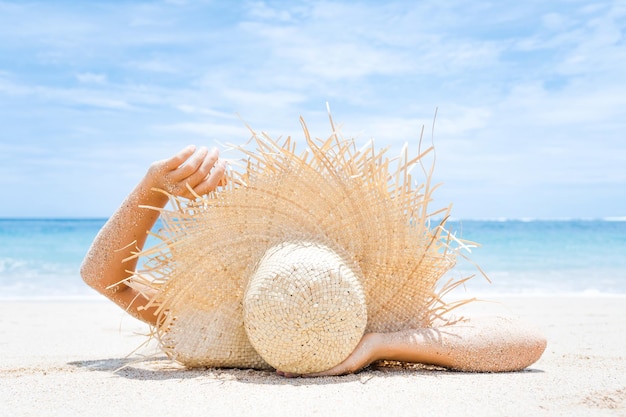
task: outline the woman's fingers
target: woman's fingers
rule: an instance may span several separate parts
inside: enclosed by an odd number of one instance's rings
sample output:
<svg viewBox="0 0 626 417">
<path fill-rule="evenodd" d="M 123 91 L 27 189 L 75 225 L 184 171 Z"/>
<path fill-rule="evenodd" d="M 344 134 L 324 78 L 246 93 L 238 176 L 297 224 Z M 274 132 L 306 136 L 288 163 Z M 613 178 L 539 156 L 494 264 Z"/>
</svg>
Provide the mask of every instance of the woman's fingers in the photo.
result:
<svg viewBox="0 0 626 417">
<path fill-rule="evenodd" d="M 168 171 L 173 171 L 180 167 L 195 151 L 196 149 L 195 145 L 188 145 L 176 154 L 170 158 L 163 161 L 164 168 Z"/>
<path fill-rule="evenodd" d="M 276 375 L 282 376 L 286 378 L 290 378 L 305 377 L 305 378 L 312 377 L 333 376 L 337 376 L 355 372 L 358 368 L 353 369 L 344 362 L 328 370 L 321 372 L 306 374 L 298 374 L 292 373 L 276 370 Z"/>
<path fill-rule="evenodd" d="M 380 343 L 380 339 L 378 335 L 374 333 L 369 333 L 364 335 L 355 349 L 343 362 L 328 370 L 321 372 L 304 375 L 306 377 L 331 376 L 342 375 L 356 372 L 365 367 L 377 359 L 376 351 Z"/>
<path fill-rule="evenodd" d="M 359 363 L 359 359 L 364 362 L 363 358 L 356 358 L 353 354 L 341 363 L 332 368 L 325 371 L 313 373 L 305 374 L 298 374 L 286 372 L 280 370 L 276 370 L 276 374 L 287 378 L 306 377 L 304 378 L 312 377 L 333 376 L 337 376 L 352 373 L 357 371 L 368 364 L 363 364 Z"/>
<path fill-rule="evenodd" d="M 208 149 L 205 147 L 201 147 L 192 155 L 179 167 L 172 171 L 171 176 L 174 181 L 179 182 L 188 182 L 190 178 L 202 165 L 208 153 Z M 194 184 L 189 184 L 192 186 Z"/>
<path fill-rule="evenodd" d="M 219 153 L 218 149 L 214 149 L 207 152 L 202 160 L 200 165 L 196 171 L 188 177 L 186 181 L 190 187 L 195 188 L 203 181 L 208 178 L 214 167 L 216 162 L 218 161 Z"/>
<path fill-rule="evenodd" d="M 276 370 L 276 374 L 283 377 L 288 378 L 296 378 L 302 376 L 301 374 L 290 373 L 281 371 L 280 370 Z"/>
<path fill-rule="evenodd" d="M 222 160 L 214 164 L 210 173 L 202 182 L 194 187 L 194 191 L 199 195 L 207 194 L 209 192 L 214 190 L 215 188 L 223 183 L 224 175 L 226 167 L 226 163 Z"/>
<path fill-rule="evenodd" d="M 192 199 L 195 195 L 203 195 L 208 193 L 224 183 L 224 173 L 227 164 L 223 161 L 219 161 L 219 153 L 218 149 L 209 150 L 205 147 L 197 148 L 191 145 L 184 148 L 171 158 L 156 162 L 152 166 L 155 177 L 160 178 L 157 182 L 156 186 L 163 189 L 172 194 Z M 189 192 L 190 187 L 194 192 Z"/>
</svg>

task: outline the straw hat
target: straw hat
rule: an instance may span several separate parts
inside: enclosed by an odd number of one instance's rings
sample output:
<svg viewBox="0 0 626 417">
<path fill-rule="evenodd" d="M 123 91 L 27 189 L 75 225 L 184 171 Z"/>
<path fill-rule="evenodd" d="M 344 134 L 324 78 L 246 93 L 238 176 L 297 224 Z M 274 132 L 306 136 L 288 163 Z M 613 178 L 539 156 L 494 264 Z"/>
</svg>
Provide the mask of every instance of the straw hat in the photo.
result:
<svg viewBox="0 0 626 417">
<path fill-rule="evenodd" d="M 290 138 L 279 144 L 265 135 L 253 134 L 256 150 L 237 147 L 248 159 L 244 169 L 230 171 L 224 188 L 191 201 L 171 196 L 174 209 L 161 210 L 163 228 L 158 235 L 162 242 L 138 254 L 150 259 L 134 279 L 152 287 L 156 293 L 145 306 L 156 306 L 160 324 L 156 332 L 162 347 L 171 358 L 188 366 L 274 368 L 287 372 L 304 373 L 326 370 L 343 361 L 354 349 L 365 332 L 389 332 L 431 326 L 435 319 L 461 303 L 447 304 L 440 297 L 466 280 L 450 280 L 438 286 L 443 275 L 454 266 L 458 245 L 443 227 L 450 208 L 431 212 L 427 211 L 433 189 L 428 173 L 420 160 L 431 148 L 409 159 L 406 145 L 400 157 L 391 160 L 371 145 L 357 151 L 353 141 L 340 138 L 331 120 L 332 134 L 328 140 L 312 139 L 303 121 L 307 149 L 299 154 Z M 414 183 L 410 171 L 416 165 L 426 175 L 423 183 Z M 445 219 L 431 225 L 432 216 Z"/>
</svg>

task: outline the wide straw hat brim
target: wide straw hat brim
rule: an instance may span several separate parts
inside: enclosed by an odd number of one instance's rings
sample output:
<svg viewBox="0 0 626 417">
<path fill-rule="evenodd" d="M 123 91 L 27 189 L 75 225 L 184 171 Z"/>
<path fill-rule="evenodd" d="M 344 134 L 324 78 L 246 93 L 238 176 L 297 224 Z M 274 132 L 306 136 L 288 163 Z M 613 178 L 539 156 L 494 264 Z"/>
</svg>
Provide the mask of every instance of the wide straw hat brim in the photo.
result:
<svg viewBox="0 0 626 417">
<path fill-rule="evenodd" d="M 406 146 L 399 158 L 388 159 L 383 151 L 376 151 L 373 143 L 358 151 L 353 141 L 340 138 L 331 119 L 332 135 L 326 140 L 312 139 L 303 123 L 307 148 L 299 154 L 290 138 L 279 144 L 265 135 L 252 135 L 257 149 L 237 148 L 248 158 L 244 168 L 231 170 L 222 189 L 191 201 L 172 196 L 173 209 L 161 209 L 163 228 L 157 236 L 162 242 L 137 254 L 150 259 L 133 279 L 151 287 L 156 293 L 145 306 L 157 306 L 159 325 L 157 333 L 164 351 L 174 359 L 188 366 L 243 367 L 263 368 L 269 366 L 259 353 L 262 347 L 252 345 L 245 329 L 243 301 L 251 279 L 269 249 L 285 243 L 314 243 L 340 255 L 344 263 L 355 273 L 363 292 L 366 315 L 365 332 L 388 332 L 429 326 L 446 312 L 465 302 L 446 303 L 441 296 L 464 282 L 466 278 L 438 282 L 454 266 L 460 242 L 448 233 L 444 227 L 450 207 L 430 212 L 428 206 L 432 198 L 431 171 L 424 168 L 422 160 L 430 148 L 409 159 Z M 425 176 L 423 181 L 415 182 L 410 173 L 415 166 Z M 354 335 L 346 336 L 345 345 L 353 346 Z M 302 358 L 301 368 L 308 369 L 307 358 Z"/>
</svg>

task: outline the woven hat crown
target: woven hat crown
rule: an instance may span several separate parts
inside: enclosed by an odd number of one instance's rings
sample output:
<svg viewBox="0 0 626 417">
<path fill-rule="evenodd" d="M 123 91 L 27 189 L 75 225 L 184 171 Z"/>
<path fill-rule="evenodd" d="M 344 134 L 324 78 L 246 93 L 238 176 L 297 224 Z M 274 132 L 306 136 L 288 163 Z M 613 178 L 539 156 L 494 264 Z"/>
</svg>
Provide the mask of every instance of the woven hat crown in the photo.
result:
<svg viewBox="0 0 626 417">
<path fill-rule="evenodd" d="M 319 244 L 304 242 L 286 242 L 269 249 L 261 260 L 257 269 L 250 279 L 243 303 L 245 329 L 252 345 L 264 360 L 274 368 L 287 372 L 301 374 L 324 371 L 343 361 L 354 349 L 363 335 L 367 322 L 365 295 L 358 276 L 345 260 L 329 248 Z"/>
</svg>

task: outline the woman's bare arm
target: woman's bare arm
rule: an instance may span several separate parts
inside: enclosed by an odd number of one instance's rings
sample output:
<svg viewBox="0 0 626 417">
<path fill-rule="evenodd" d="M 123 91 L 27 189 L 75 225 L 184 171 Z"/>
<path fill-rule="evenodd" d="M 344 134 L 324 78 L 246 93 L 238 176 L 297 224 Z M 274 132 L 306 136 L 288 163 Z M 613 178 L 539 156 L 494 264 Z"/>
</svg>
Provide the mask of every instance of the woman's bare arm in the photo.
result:
<svg viewBox="0 0 626 417">
<path fill-rule="evenodd" d="M 173 157 L 153 163 L 145 176 L 101 229 L 91 246 L 81 266 L 81 275 L 87 284 L 116 303 L 135 317 L 151 324 L 156 324 L 156 318 L 152 310 L 138 310 L 146 301 L 139 292 L 122 282 L 134 273 L 137 261 L 136 257 L 123 263 L 133 252 L 143 248 L 149 231 L 155 223 L 159 215 L 158 211 L 139 207 L 143 205 L 160 208 L 167 204 L 168 199 L 166 195 L 154 189 L 160 189 L 179 196 L 192 197 L 187 186 L 191 187 L 198 195 L 206 194 L 217 186 L 223 178 L 225 166 L 223 162 L 218 162 L 218 150 L 208 151 L 204 146 L 197 150 L 192 146 L 188 146 Z"/>
<path fill-rule="evenodd" d="M 355 372 L 377 360 L 393 360 L 434 365 L 463 371 L 484 372 L 497 372 L 521 370 L 536 362 L 545 350 L 546 340 L 540 332 L 519 320 L 501 317 L 486 317 L 482 318 L 465 319 L 454 324 L 438 327 L 403 331 L 394 333 L 370 333 L 365 335 L 353 353 L 342 363 L 327 371 L 310 375 L 315 376 L 338 375 Z"/>
<path fill-rule="evenodd" d="M 426 329 L 387 334 L 383 335 L 379 353 L 381 359 L 405 361 L 436 365 L 463 371 L 491 372 L 514 371 L 524 369 L 538 360 L 546 347 L 546 340 L 538 331 L 520 320 L 502 317 L 485 317 L 481 318 L 466 319 L 451 325 Z"/>
</svg>

